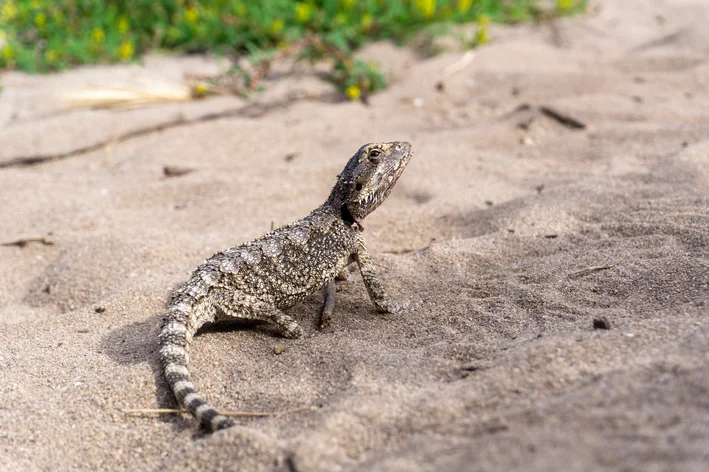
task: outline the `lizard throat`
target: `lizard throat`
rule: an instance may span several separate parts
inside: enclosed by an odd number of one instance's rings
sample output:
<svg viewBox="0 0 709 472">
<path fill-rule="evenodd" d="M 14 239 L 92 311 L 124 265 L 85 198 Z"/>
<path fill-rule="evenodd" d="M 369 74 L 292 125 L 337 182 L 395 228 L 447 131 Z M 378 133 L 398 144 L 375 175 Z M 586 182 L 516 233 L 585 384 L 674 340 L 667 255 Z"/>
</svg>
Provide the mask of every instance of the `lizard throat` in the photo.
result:
<svg viewBox="0 0 709 472">
<path fill-rule="evenodd" d="M 363 225 L 358 221 L 355 218 L 350 211 L 346 204 L 342 204 L 340 209 L 341 215 L 342 220 L 349 226 L 353 226 L 356 224 L 360 232 L 364 230 Z"/>
</svg>

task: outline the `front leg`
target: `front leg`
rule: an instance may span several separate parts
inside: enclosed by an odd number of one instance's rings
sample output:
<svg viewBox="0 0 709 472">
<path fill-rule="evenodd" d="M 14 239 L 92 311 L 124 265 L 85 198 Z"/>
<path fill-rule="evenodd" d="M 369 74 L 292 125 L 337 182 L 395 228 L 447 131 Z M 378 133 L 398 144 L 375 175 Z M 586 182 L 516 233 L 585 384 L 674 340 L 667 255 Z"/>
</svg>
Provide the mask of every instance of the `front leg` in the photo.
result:
<svg viewBox="0 0 709 472">
<path fill-rule="evenodd" d="M 379 277 L 378 276 L 372 259 L 363 241 L 359 242 L 355 258 L 359 268 L 361 275 L 370 298 L 379 311 L 389 313 L 395 313 L 403 309 L 403 306 L 389 299 Z"/>
</svg>

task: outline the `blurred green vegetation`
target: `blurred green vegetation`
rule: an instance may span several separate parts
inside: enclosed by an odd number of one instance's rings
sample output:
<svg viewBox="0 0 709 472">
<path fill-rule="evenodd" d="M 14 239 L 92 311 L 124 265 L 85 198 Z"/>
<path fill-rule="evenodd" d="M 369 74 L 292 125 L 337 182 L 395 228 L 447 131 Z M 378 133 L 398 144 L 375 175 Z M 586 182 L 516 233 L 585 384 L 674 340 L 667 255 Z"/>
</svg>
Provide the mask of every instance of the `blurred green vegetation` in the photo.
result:
<svg viewBox="0 0 709 472">
<path fill-rule="evenodd" d="M 334 50 L 336 77 L 340 75 L 339 86 L 353 98 L 357 91 L 352 86 L 372 90 L 383 85 L 375 70 L 363 70 L 364 65 L 344 59 L 367 41 L 377 39 L 404 41 L 432 23 L 478 23 L 478 32 L 473 43 L 485 43 L 488 39 L 487 26 L 490 21 L 507 23 L 533 20 L 555 15 L 573 13 L 585 9 L 586 0 L 555 0 L 551 11 L 544 10 L 539 0 L 305 0 L 266 0 L 258 1 L 236 0 L 0 0 L 0 69 L 17 69 L 29 72 L 46 72 L 88 63 L 130 61 L 151 49 L 165 49 L 181 51 L 206 50 L 221 54 L 267 55 L 308 38 L 317 38 L 318 47 L 313 46 L 301 57 L 325 57 Z"/>
</svg>

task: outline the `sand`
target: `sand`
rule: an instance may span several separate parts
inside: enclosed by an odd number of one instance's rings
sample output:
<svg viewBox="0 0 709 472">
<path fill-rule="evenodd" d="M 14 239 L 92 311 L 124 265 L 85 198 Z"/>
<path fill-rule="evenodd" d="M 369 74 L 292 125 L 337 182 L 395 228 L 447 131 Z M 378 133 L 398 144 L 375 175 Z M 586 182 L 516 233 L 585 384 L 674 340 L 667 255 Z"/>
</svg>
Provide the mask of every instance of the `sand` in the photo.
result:
<svg viewBox="0 0 709 472">
<path fill-rule="evenodd" d="M 425 59 L 387 44 L 370 45 L 362 54 L 383 61 L 394 82 L 389 90 L 371 97 L 369 106 L 318 99 L 215 120 L 172 126 L 101 146 L 119 134 L 242 107 L 246 101 L 228 97 L 124 111 L 62 111 L 51 93 L 67 86 L 216 70 L 211 59 L 152 57 L 142 66 L 91 67 L 48 77 L 5 73 L 0 103 L 0 242 L 46 238 L 0 248 L 0 471 L 118 470 L 370 471 L 555 470 L 700 471 L 709 468 L 709 31 L 709 4 L 705 0 L 593 1 L 589 15 L 536 26 L 495 27 L 491 44 L 479 49 L 467 67 L 447 75 L 463 53 L 451 52 Z M 237 427 L 200 437 L 190 417 L 125 414 L 122 409 L 174 406 L 156 364 L 157 331 L 169 291 L 209 255 L 301 217 L 324 200 L 345 162 L 362 143 L 382 140 L 411 140 L 417 152 L 387 202 L 366 220 L 366 237 L 390 291 L 411 304 L 405 313 L 382 316 L 374 311 L 358 275 L 340 284 L 332 329 L 322 332 L 315 329 L 322 298 L 316 294 L 290 312 L 306 330 L 302 340 L 285 340 L 263 325 L 211 328 L 195 339 L 191 368 L 198 389 L 223 410 L 274 411 L 314 405 L 316 410 L 264 418 L 237 418 Z M 332 97 L 331 89 L 306 69 L 269 81 L 267 92 L 254 100 L 267 104 L 305 93 Z M 58 155 L 93 145 L 98 149 L 30 166 L 6 165 L 24 157 Z M 164 177 L 164 165 L 195 169 L 182 176 Z M 594 329 L 594 319 L 605 319 L 611 329 Z M 576 121 L 553 119 L 554 112 Z"/>
</svg>

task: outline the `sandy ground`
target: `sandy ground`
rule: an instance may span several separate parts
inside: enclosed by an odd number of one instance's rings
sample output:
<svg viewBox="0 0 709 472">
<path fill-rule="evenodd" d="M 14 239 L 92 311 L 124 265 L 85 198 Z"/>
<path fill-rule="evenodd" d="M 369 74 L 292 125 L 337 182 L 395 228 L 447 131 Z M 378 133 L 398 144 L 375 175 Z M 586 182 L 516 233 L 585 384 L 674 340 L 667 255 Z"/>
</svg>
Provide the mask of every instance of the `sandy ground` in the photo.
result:
<svg viewBox="0 0 709 472">
<path fill-rule="evenodd" d="M 462 71 L 446 76 L 460 52 L 425 59 L 383 44 L 363 52 L 384 62 L 397 81 L 365 106 L 359 103 L 298 102 L 288 107 L 164 129 L 52 162 L 0 168 L 0 243 L 41 236 L 52 242 L 0 247 L 0 469 L 4 471 L 67 470 L 212 470 L 353 471 L 561 470 L 696 471 L 709 469 L 709 3 L 705 0 L 594 1 L 590 15 L 549 25 L 502 28 Z M 391 292 L 412 303 L 405 313 L 383 317 L 374 311 L 358 276 L 340 284 L 333 328 L 323 333 L 315 329 L 322 298 L 316 295 L 291 311 L 307 332 L 302 340 L 284 340 L 265 327 L 241 326 L 209 330 L 194 340 L 192 370 L 197 386 L 212 403 L 225 410 L 274 411 L 313 405 L 318 410 L 264 418 L 239 418 L 237 426 L 210 436 L 198 436 L 192 419 L 175 416 L 130 416 L 121 409 L 173 406 L 156 365 L 157 330 L 168 293 L 207 256 L 303 216 L 324 200 L 345 162 L 362 143 L 383 140 L 411 140 L 417 152 L 388 201 L 366 221 L 366 236 Z M 209 60 L 152 58 L 145 67 L 90 68 L 45 78 L 5 73 L 0 101 L 0 166 L 28 156 L 60 154 L 108 140 L 122 133 L 243 106 L 238 98 L 221 98 L 135 110 L 60 113 L 49 92 L 63 87 L 159 73 L 169 78 L 217 67 Z M 329 86 L 302 72 L 272 83 L 259 101 L 270 104 L 297 91 L 329 91 Z M 185 166 L 195 171 L 178 177 L 163 177 L 163 166 Z M 575 119 L 582 128 L 550 117 L 545 108 Z M 611 330 L 593 329 L 593 320 L 608 320 Z M 286 352 L 275 356 L 274 346 L 283 343 Z"/>
</svg>

